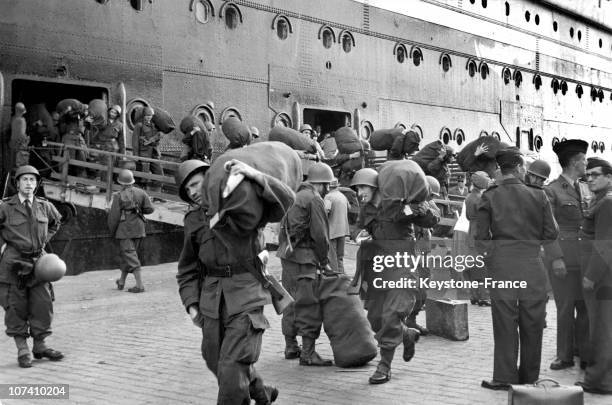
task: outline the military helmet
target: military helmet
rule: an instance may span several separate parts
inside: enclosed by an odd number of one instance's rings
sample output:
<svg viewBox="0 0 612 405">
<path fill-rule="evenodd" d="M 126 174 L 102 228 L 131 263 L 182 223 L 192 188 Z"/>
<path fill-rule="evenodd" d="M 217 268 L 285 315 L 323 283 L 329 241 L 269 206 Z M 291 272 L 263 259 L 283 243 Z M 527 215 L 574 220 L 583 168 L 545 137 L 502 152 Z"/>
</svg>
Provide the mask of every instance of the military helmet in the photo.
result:
<svg viewBox="0 0 612 405">
<path fill-rule="evenodd" d="M 364 168 L 355 172 L 350 185 L 351 187 L 355 186 L 364 185 L 370 186 L 378 189 L 377 177 L 378 179 L 378 172 L 371 168 Z"/>
<path fill-rule="evenodd" d="M 426 177 L 429 187 L 429 193 L 435 197 L 439 197 L 440 195 L 440 184 L 438 180 L 432 176 L 428 175 Z"/>
<path fill-rule="evenodd" d="M 332 170 L 330 166 L 324 163 L 316 162 L 309 168 L 307 178 L 308 183 L 331 183 L 334 179 L 334 175 Z"/>
<path fill-rule="evenodd" d="M 551 167 L 546 161 L 542 160 L 535 160 L 529 167 L 527 171 L 529 173 L 541 178 L 545 180 L 547 179 L 551 172 Z"/>
<path fill-rule="evenodd" d="M 26 165 L 18 167 L 15 173 L 15 181 L 18 181 L 20 176 L 24 175 L 25 174 L 32 174 L 36 176 L 37 180 L 40 180 L 41 177 L 39 171 L 34 167 L 30 165 Z"/>
<path fill-rule="evenodd" d="M 201 160 L 193 159 L 182 162 L 175 173 L 175 179 L 176 183 L 179 188 L 179 195 L 182 200 L 191 203 L 192 201 L 189 197 L 185 188 L 185 186 L 190 177 L 198 172 L 203 172 L 209 168 L 210 164 Z"/>
<path fill-rule="evenodd" d="M 131 171 L 127 169 L 122 169 L 119 173 L 117 178 L 117 182 L 122 185 L 130 185 L 135 183 L 135 180 L 132 171 Z"/>
<path fill-rule="evenodd" d="M 300 128 L 299 132 L 301 132 L 301 133 L 305 131 L 306 130 L 308 130 L 312 132 L 313 131 L 312 127 L 308 124 L 303 124 Z"/>
<path fill-rule="evenodd" d="M 42 255 L 36 262 L 34 268 L 36 279 L 46 282 L 55 282 L 62 278 L 66 272 L 66 264 L 58 255 L 51 253 Z"/>
<path fill-rule="evenodd" d="M 118 105 L 113 105 L 109 110 L 109 111 L 111 110 L 115 110 L 119 116 L 120 115 L 121 115 L 122 110 L 120 106 Z"/>
<path fill-rule="evenodd" d="M 258 138 L 260 137 L 260 133 L 258 129 L 255 127 L 253 126 L 249 128 L 252 136 L 254 138 Z"/>
<path fill-rule="evenodd" d="M 143 110 L 143 116 L 152 115 L 154 115 L 154 109 L 152 107 L 148 106 L 146 106 Z"/>
</svg>

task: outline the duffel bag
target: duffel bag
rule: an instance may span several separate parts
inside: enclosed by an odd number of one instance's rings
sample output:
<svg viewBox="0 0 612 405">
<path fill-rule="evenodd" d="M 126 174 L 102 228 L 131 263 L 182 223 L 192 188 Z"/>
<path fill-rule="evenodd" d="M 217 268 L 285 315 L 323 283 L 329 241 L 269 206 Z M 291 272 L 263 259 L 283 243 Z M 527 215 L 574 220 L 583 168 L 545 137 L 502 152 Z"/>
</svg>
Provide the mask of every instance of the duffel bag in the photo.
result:
<svg viewBox="0 0 612 405">
<path fill-rule="evenodd" d="M 352 128 L 348 127 L 343 127 L 335 131 L 333 135 L 336 142 L 339 153 L 344 154 L 349 154 L 360 151 L 364 148 L 356 132 Z"/>
<path fill-rule="evenodd" d="M 316 142 L 305 135 L 291 128 L 278 126 L 271 129 L 268 136 L 269 141 L 276 141 L 281 142 L 296 150 L 304 151 L 308 153 L 317 154 L 318 150 L 315 144 Z"/>
</svg>

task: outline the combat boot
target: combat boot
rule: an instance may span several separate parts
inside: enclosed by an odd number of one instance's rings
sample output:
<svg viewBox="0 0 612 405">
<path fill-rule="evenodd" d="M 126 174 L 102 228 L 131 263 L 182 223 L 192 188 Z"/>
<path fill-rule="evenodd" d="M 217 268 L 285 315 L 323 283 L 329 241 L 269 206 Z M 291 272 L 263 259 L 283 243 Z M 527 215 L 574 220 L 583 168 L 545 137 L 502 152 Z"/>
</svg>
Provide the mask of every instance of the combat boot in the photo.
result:
<svg viewBox="0 0 612 405">
<path fill-rule="evenodd" d="M 297 340 L 295 336 L 286 336 L 285 334 L 285 339 L 286 345 L 284 353 L 285 355 L 285 359 L 295 359 L 300 358 L 301 352 L 301 350 L 298 344 Z"/>
<path fill-rule="evenodd" d="M 407 362 L 413 358 L 415 354 L 415 343 L 418 342 L 420 335 L 419 331 L 416 329 L 410 328 L 403 326 L 403 343 L 404 347 L 403 356 L 403 360 Z"/>
<path fill-rule="evenodd" d="M 304 337 L 302 337 L 302 347 L 299 364 L 305 366 L 332 366 L 332 361 L 321 358 L 319 354 L 315 350 L 315 339 Z"/>
<path fill-rule="evenodd" d="M 32 367 L 32 362 L 28 345 L 26 337 L 21 336 L 15 336 L 14 338 L 18 352 L 18 363 L 21 368 L 28 368 Z"/>
<path fill-rule="evenodd" d="M 391 372 L 390 368 L 391 364 L 394 354 L 395 349 L 382 349 L 381 347 L 380 352 L 381 360 L 380 360 L 376 370 L 373 375 L 369 379 L 369 384 L 383 384 L 387 382 L 391 379 Z"/>
</svg>

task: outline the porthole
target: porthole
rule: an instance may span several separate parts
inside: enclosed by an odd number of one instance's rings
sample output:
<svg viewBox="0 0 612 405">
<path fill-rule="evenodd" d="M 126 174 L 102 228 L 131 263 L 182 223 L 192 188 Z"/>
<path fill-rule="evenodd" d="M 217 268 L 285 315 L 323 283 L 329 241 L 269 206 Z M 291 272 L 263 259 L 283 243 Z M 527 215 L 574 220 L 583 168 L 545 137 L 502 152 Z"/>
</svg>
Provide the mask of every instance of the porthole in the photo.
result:
<svg viewBox="0 0 612 405">
<path fill-rule="evenodd" d="M 95 1 L 101 4 L 105 4 L 109 1 L 107 0 L 97 0 Z"/>
<path fill-rule="evenodd" d="M 598 42 L 599 46 L 599 48 L 602 48 L 603 46 L 603 42 L 601 38 L 600 38 Z"/>
<path fill-rule="evenodd" d="M 577 83 L 575 91 L 579 99 L 580 98 L 581 98 L 583 93 L 583 89 L 581 85 Z"/>
<path fill-rule="evenodd" d="M 326 49 L 330 49 L 332 46 L 332 44 L 336 42 L 335 37 L 335 35 L 332 29 L 328 26 L 323 26 L 319 31 L 319 39 L 322 41 L 323 45 Z"/>
<path fill-rule="evenodd" d="M 578 40 L 581 41 L 582 35 L 581 30 L 578 30 L 577 35 Z"/>
<path fill-rule="evenodd" d="M 566 94 L 568 90 L 568 86 L 566 81 L 562 80 L 564 81 L 561 81 L 560 90 L 561 88 L 562 95 L 564 95 Z"/>
<path fill-rule="evenodd" d="M 145 107 L 151 106 L 149 102 L 141 98 L 136 98 L 131 100 L 127 103 L 126 114 L 127 124 L 129 129 L 133 130 L 135 126 L 138 121 L 138 116 L 141 115 L 141 110 Z"/>
<path fill-rule="evenodd" d="M 240 22 L 242 24 L 242 15 L 238 7 L 232 2 L 227 2 L 223 4 L 220 10 L 220 17 L 224 18 L 226 27 L 232 30 L 237 28 Z"/>
<path fill-rule="evenodd" d="M 413 47 L 411 50 L 410 55 L 411 59 L 412 59 L 415 66 L 419 66 L 423 60 L 423 55 L 421 50 L 417 47 Z"/>
<path fill-rule="evenodd" d="M 444 72 L 448 72 L 452 66 L 452 62 L 450 56 L 447 54 L 442 54 L 439 62 L 442 66 L 442 68 Z"/>
<path fill-rule="evenodd" d="M 489 74 L 489 70 L 488 66 L 485 62 L 481 62 L 479 69 L 481 76 L 482 79 L 485 80 Z"/>
<path fill-rule="evenodd" d="M 394 54 L 396 55 L 396 60 L 400 63 L 404 63 L 407 54 L 407 50 L 403 44 L 397 44 L 394 50 Z"/>
<path fill-rule="evenodd" d="M 132 7 L 133 8 L 138 11 L 142 11 L 143 9 L 143 1 L 145 0 L 130 0 L 130 4 Z"/>
<path fill-rule="evenodd" d="M 498 132 L 494 131 L 491 134 L 491 136 L 496 138 L 498 138 L 496 139 L 500 141 L 501 139 L 500 134 Z"/>
<path fill-rule="evenodd" d="M 605 146 L 604 142 L 599 142 L 599 149 L 601 153 L 602 151 L 602 154 L 605 150 Z"/>
<path fill-rule="evenodd" d="M 559 144 L 559 138 L 555 137 L 553 137 L 551 144 L 551 145 L 554 149 L 554 147 L 558 142 Z"/>
<path fill-rule="evenodd" d="M 514 73 L 513 78 L 515 82 L 515 85 L 517 88 L 520 87 L 520 86 L 522 82 L 522 76 L 521 72 L 517 69 Z"/>
<path fill-rule="evenodd" d="M 327 61 L 325 65 L 326 69 L 331 70 L 332 66 L 332 65 L 331 61 Z"/>
<path fill-rule="evenodd" d="M 541 151 L 540 150 L 543 146 L 543 140 L 541 136 L 540 135 L 536 135 L 534 139 L 534 150 L 537 152 Z"/>
<path fill-rule="evenodd" d="M 564 136 L 562 139 L 561 137 L 561 142 L 565 142 L 567 140 Z"/>
<path fill-rule="evenodd" d="M 448 145 L 451 139 L 451 133 L 449 129 L 445 127 L 441 129 L 440 136 L 440 140 L 446 145 Z"/>
<path fill-rule="evenodd" d="M 509 2 L 506 1 L 505 4 L 505 15 L 508 16 L 510 15 L 510 6 Z"/>
<path fill-rule="evenodd" d="M 472 4 L 475 4 L 475 0 L 470 0 L 471 5 Z"/>
<path fill-rule="evenodd" d="M 460 129 L 456 129 L 453 137 L 459 146 L 465 141 L 465 136 L 464 132 Z"/>
<path fill-rule="evenodd" d="M 535 76 L 534 74 L 533 81 L 534 87 L 535 87 L 538 91 L 542 84 L 542 80 L 540 76 L 541 75 L 536 74 Z"/>
<path fill-rule="evenodd" d="M 212 5 L 209 0 L 194 0 L 192 2 L 190 10 L 195 11 L 196 20 L 200 23 L 204 24 L 209 22 L 214 15 L 214 9 Z"/>
<path fill-rule="evenodd" d="M 372 123 L 369 121 L 365 120 L 361 122 L 360 130 L 361 128 L 360 134 L 361 138 L 366 140 L 370 140 L 369 139 L 374 130 Z"/>
<path fill-rule="evenodd" d="M 401 128 L 405 130 L 407 129 L 407 127 L 403 122 L 399 121 L 394 125 L 394 128 Z"/>
<path fill-rule="evenodd" d="M 223 110 L 221 114 L 221 118 L 220 122 L 223 123 L 227 119 L 231 117 L 234 117 L 242 122 L 242 118 L 240 112 L 234 107 L 228 107 Z"/>
<path fill-rule="evenodd" d="M 534 20 L 536 25 L 539 25 L 540 21 L 540 18 L 538 14 L 536 14 Z"/>
<path fill-rule="evenodd" d="M 591 87 L 590 96 L 593 102 L 597 99 L 597 89 L 595 87 Z"/>
<path fill-rule="evenodd" d="M 467 63 L 466 68 L 470 77 L 474 77 L 478 69 L 475 61 L 471 59 L 469 59 Z"/>
<path fill-rule="evenodd" d="M 292 126 L 292 122 L 290 116 L 286 113 L 282 112 L 284 113 L 280 113 L 276 114 L 273 120 L 273 126 L 276 127 L 281 126 L 279 127 L 284 127 L 291 128 Z"/>
<path fill-rule="evenodd" d="M 199 118 L 204 122 L 209 122 L 214 126 L 215 121 L 214 118 L 214 106 L 211 102 L 206 104 L 199 104 L 192 110 L 191 115 L 195 116 Z"/>
<path fill-rule="evenodd" d="M 344 31 L 340 34 L 339 38 L 341 38 L 341 44 L 343 49 L 345 53 L 349 53 L 355 45 L 355 41 L 353 35 L 348 31 Z"/>
<path fill-rule="evenodd" d="M 558 30 L 558 23 L 555 21 L 553 21 L 553 28 L 554 32 L 557 32 Z"/>
<path fill-rule="evenodd" d="M 528 23 L 530 20 L 530 13 L 531 12 L 527 11 L 525 13 L 525 19 Z"/>
<path fill-rule="evenodd" d="M 602 103 L 604 98 L 604 91 L 601 89 L 599 89 L 597 93 L 597 97 L 600 103 Z"/>
<path fill-rule="evenodd" d="M 556 78 L 553 78 L 551 82 L 551 88 L 553 89 L 553 93 L 556 95 L 560 87 L 559 82 Z"/>
<path fill-rule="evenodd" d="M 419 140 L 423 140 L 423 131 L 421 127 L 417 124 L 413 124 L 411 127 L 411 131 L 412 130 L 418 134 L 419 138 Z"/>
<path fill-rule="evenodd" d="M 574 29 L 572 26 L 569 31 L 571 39 L 572 38 L 574 38 Z"/>
<path fill-rule="evenodd" d="M 502 70 L 502 77 L 505 85 L 508 85 L 512 78 L 512 74 L 510 69 L 506 67 L 505 66 Z"/>
<path fill-rule="evenodd" d="M 599 146 L 597 142 L 596 141 L 592 141 L 591 148 L 595 154 L 598 150 Z"/>
<path fill-rule="evenodd" d="M 490 135 L 484 130 L 481 130 L 480 135 L 479 133 L 479 137 L 486 137 Z"/>
<path fill-rule="evenodd" d="M 289 34 L 293 32 L 291 23 L 287 17 L 279 14 L 275 18 L 273 21 L 272 28 L 274 30 L 276 30 L 277 37 L 281 40 L 285 40 L 288 38 Z"/>
<path fill-rule="evenodd" d="M 487 8 L 487 2 L 488 4 L 487 0 L 482 0 L 482 1 L 481 3 L 483 8 Z"/>
</svg>

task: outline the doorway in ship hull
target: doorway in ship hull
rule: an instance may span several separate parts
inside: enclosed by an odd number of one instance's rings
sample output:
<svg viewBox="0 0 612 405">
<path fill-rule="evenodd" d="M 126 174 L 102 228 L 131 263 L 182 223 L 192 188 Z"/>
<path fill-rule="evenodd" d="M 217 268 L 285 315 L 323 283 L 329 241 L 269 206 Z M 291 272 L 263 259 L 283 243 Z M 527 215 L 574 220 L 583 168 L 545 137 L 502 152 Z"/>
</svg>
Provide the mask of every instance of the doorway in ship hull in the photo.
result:
<svg viewBox="0 0 612 405">
<path fill-rule="evenodd" d="M 351 116 L 348 112 L 340 111 L 328 110 L 305 108 L 303 112 L 303 124 L 310 124 L 314 131 L 319 125 L 321 128 L 321 132 L 318 141 L 322 140 L 324 135 L 328 133 L 332 133 L 338 129 L 345 126 L 350 126 L 351 120 Z"/>
</svg>

